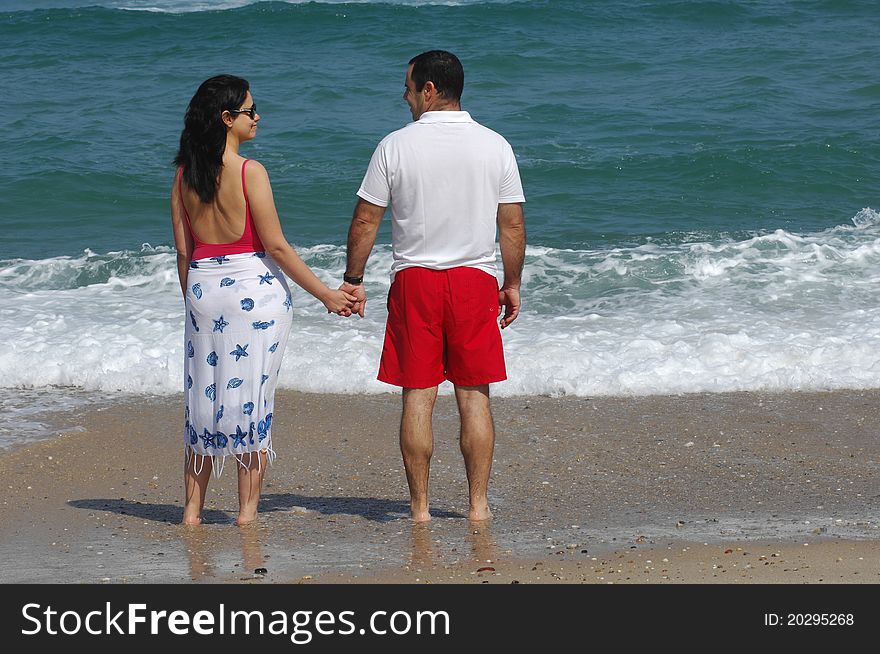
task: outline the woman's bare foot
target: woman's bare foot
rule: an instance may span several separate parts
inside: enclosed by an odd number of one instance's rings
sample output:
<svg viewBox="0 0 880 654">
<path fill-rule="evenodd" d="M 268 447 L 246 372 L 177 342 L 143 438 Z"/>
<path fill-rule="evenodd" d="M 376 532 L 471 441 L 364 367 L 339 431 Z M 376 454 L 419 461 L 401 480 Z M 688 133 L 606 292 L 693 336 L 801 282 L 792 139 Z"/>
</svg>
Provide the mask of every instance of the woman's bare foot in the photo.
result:
<svg viewBox="0 0 880 654">
<path fill-rule="evenodd" d="M 189 526 L 193 526 L 200 525 L 202 521 L 200 516 L 187 516 L 185 512 L 181 524 Z"/>
<path fill-rule="evenodd" d="M 252 524 L 256 522 L 258 514 L 256 510 L 252 512 L 248 511 L 246 512 L 240 512 L 237 518 L 235 519 L 234 524 L 241 526 Z"/>
</svg>

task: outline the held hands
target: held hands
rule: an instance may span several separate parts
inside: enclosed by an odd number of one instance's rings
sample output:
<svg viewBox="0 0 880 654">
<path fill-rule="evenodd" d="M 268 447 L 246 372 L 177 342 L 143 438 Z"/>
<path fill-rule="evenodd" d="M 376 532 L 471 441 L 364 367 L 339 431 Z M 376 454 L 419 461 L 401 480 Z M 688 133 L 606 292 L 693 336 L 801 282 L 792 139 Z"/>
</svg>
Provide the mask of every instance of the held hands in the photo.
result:
<svg viewBox="0 0 880 654">
<path fill-rule="evenodd" d="M 353 314 L 351 313 L 357 310 L 358 298 L 340 289 L 336 290 L 328 289 L 328 293 L 321 301 L 327 309 L 329 313 L 335 313 L 341 316 L 347 317 Z"/>
<path fill-rule="evenodd" d="M 499 292 L 499 316 L 501 313 L 501 308 L 504 307 L 504 314 L 500 321 L 500 327 L 503 329 L 512 323 L 517 317 L 519 313 L 521 304 L 519 289 L 504 287 Z"/>
<path fill-rule="evenodd" d="M 338 289 L 356 298 L 348 313 L 349 314 L 339 314 L 347 317 L 355 313 L 362 317 L 364 317 L 365 306 L 367 302 L 364 284 L 355 285 L 344 282 Z"/>
</svg>

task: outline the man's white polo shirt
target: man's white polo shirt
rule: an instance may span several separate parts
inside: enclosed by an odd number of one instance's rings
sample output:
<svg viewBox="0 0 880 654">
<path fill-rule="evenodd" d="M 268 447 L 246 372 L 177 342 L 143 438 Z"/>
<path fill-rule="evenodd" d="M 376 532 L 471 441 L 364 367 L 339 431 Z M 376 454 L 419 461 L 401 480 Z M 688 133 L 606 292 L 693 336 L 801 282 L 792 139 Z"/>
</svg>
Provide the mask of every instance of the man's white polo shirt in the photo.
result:
<svg viewBox="0 0 880 654">
<path fill-rule="evenodd" d="M 477 123 L 465 111 L 434 111 L 424 113 L 419 119 L 388 135 L 377 146 L 357 195 L 372 204 L 392 208 L 392 281 L 397 271 L 414 265 L 437 270 L 469 265 L 495 275 L 496 216 L 498 203 L 517 203 L 525 201 L 517 164 L 510 145 L 501 135 Z"/>
</svg>

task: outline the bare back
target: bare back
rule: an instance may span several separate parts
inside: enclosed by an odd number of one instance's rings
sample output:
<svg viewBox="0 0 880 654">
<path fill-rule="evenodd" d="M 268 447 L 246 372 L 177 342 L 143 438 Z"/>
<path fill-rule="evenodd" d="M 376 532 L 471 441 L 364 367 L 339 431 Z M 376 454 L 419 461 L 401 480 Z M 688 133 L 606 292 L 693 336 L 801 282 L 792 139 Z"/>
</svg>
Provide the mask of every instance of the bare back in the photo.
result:
<svg viewBox="0 0 880 654">
<path fill-rule="evenodd" d="M 182 200 L 189 218 L 190 228 L 198 240 L 208 244 L 223 244 L 236 242 L 243 236 L 246 225 L 246 202 L 242 182 L 242 167 L 246 159 L 237 155 L 225 156 L 216 195 L 212 203 L 203 203 L 196 192 L 183 183 L 182 188 Z"/>
</svg>

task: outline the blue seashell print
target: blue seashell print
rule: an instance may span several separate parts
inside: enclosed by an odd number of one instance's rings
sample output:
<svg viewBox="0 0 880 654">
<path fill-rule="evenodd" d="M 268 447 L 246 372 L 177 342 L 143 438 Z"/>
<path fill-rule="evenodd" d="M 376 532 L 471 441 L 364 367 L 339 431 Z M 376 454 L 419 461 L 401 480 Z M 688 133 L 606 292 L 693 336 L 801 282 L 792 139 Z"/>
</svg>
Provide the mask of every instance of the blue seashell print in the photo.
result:
<svg viewBox="0 0 880 654">
<path fill-rule="evenodd" d="M 290 294 L 287 294 L 285 299 L 283 303 L 283 305 L 287 311 L 289 311 L 292 305 L 292 298 Z"/>
<path fill-rule="evenodd" d="M 187 346 L 187 356 L 190 358 L 194 357 L 195 352 L 194 351 L 194 347 L 192 343 L 192 341 L 188 341 Z"/>
<path fill-rule="evenodd" d="M 224 262 L 228 262 L 229 261 L 227 257 L 224 255 L 223 255 L 215 257 L 211 257 L 211 260 L 215 260 L 218 265 L 222 265 Z"/>
<path fill-rule="evenodd" d="M 266 382 L 269 378 L 269 375 L 263 374 L 261 377 L 261 385 Z"/>
<path fill-rule="evenodd" d="M 224 411 L 224 405 L 221 405 L 219 409 L 216 413 L 215 420 L 215 422 L 219 422 L 221 419 L 223 415 Z"/>
<path fill-rule="evenodd" d="M 226 321 L 225 321 L 222 315 L 217 319 L 212 321 L 214 322 L 213 332 L 218 332 L 223 333 L 224 328 L 230 324 Z"/>
<path fill-rule="evenodd" d="M 197 433 L 191 424 L 187 421 L 185 429 L 188 436 L 189 437 L 189 441 L 191 445 L 195 445 L 198 441 L 199 438 Z"/>
<path fill-rule="evenodd" d="M 255 257 L 261 258 L 265 258 L 266 257 L 266 253 L 261 251 L 259 252 L 254 252 L 253 255 Z"/>
<path fill-rule="evenodd" d="M 206 360 L 208 364 L 212 366 L 216 366 L 218 361 L 218 357 L 216 353 L 217 352 L 212 351 L 207 357 Z"/>
<path fill-rule="evenodd" d="M 242 432 L 241 427 L 237 425 L 235 434 L 230 434 L 234 440 L 233 441 L 233 447 L 244 446 L 245 444 L 245 439 L 248 435 L 247 432 Z"/>
<path fill-rule="evenodd" d="M 272 285 L 272 280 L 276 278 L 270 273 L 268 272 L 263 275 L 259 275 L 260 280 L 259 285 L 265 284 Z"/>
<path fill-rule="evenodd" d="M 194 315 L 192 311 L 190 311 L 189 314 L 193 327 L 197 333 L 199 330 L 199 328 Z"/>
<path fill-rule="evenodd" d="M 215 448 L 225 448 L 228 443 L 228 438 L 223 432 L 217 431 L 214 435 L 216 439 L 216 443 Z"/>
<path fill-rule="evenodd" d="M 193 294 L 197 299 L 201 299 L 203 294 L 200 282 L 192 285 L 191 289 Z"/>
<path fill-rule="evenodd" d="M 268 437 L 268 433 L 271 426 L 272 418 L 272 413 L 269 413 L 264 420 L 260 421 L 257 428 L 260 443 L 261 442 Z"/>
<path fill-rule="evenodd" d="M 247 311 L 251 311 L 255 305 L 253 299 L 249 298 L 245 298 L 240 301 L 242 310 Z"/>
<path fill-rule="evenodd" d="M 216 400 L 216 384 L 212 384 L 205 388 L 205 393 L 206 397 L 212 401 Z"/>
<path fill-rule="evenodd" d="M 279 342 L 276 342 L 268 348 L 268 352 L 270 352 L 274 353 L 276 350 L 279 344 Z"/>
<path fill-rule="evenodd" d="M 235 279 L 227 277 L 223 277 L 220 282 L 220 286 L 221 288 L 231 286 L 235 283 Z"/>
<path fill-rule="evenodd" d="M 253 328 L 260 330 L 265 330 L 274 325 L 275 323 L 274 319 L 267 322 L 263 321 L 256 321 L 252 323 Z"/>
<path fill-rule="evenodd" d="M 243 406 L 242 410 L 245 415 L 251 415 L 253 411 L 254 407 L 254 403 L 252 402 L 248 402 L 243 405 Z"/>
<path fill-rule="evenodd" d="M 198 269 L 199 267 L 198 262 L 196 261 L 191 261 L 189 266 L 191 270 L 192 269 Z"/>
<path fill-rule="evenodd" d="M 193 385 L 193 380 L 191 376 L 189 374 L 187 377 L 187 389 L 191 389 Z"/>
<path fill-rule="evenodd" d="M 248 357 L 249 355 L 246 350 L 250 344 L 246 344 L 243 346 L 239 344 L 236 344 L 236 349 L 228 353 L 235 356 L 237 362 L 243 357 Z"/>
<path fill-rule="evenodd" d="M 242 385 L 243 381 L 242 379 L 236 377 L 232 377 L 228 382 L 226 388 L 228 389 L 237 388 Z"/>
<path fill-rule="evenodd" d="M 254 444 L 253 433 L 254 435 L 255 424 L 254 422 L 250 422 L 248 435 L 249 439 L 249 444 L 253 445 Z"/>
</svg>

